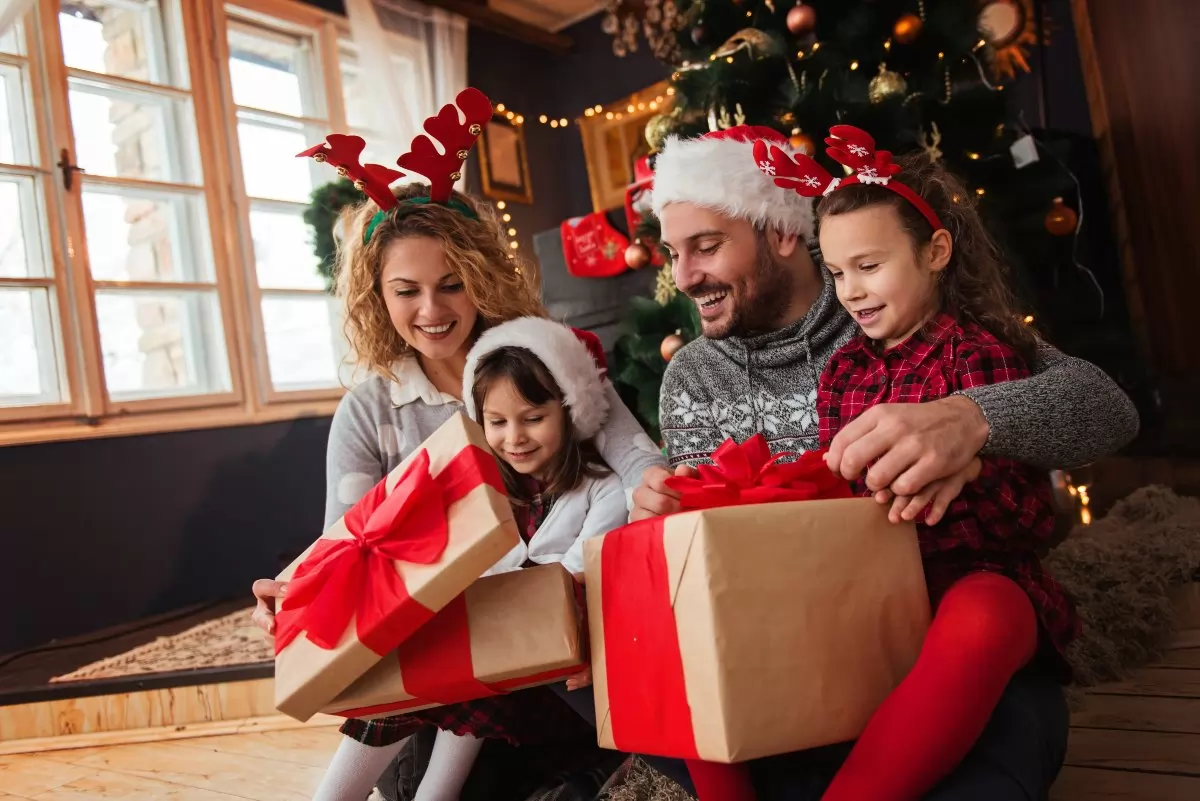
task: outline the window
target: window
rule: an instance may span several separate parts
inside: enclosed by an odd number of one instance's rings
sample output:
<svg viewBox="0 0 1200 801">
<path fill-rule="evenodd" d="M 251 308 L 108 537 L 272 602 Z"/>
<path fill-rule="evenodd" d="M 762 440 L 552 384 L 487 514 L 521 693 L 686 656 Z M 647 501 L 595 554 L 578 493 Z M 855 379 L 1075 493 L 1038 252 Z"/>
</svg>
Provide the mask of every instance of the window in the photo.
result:
<svg viewBox="0 0 1200 801">
<path fill-rule="evenodd" d="M 339 311 L 320 275 L 302 214 L 314 189 L 337 177 L 327 167 L 294 156 L 334 131 L 366 130 L 361 96 L 351 91 L 358 77 L 344 19 L 289 0 L 243 0 L 228 7 L 219 0 L 41 0 L 17 25 L 0 35 L 0 444 L 240 423 L 331 412 L 350 376 Z"/>
</svg>

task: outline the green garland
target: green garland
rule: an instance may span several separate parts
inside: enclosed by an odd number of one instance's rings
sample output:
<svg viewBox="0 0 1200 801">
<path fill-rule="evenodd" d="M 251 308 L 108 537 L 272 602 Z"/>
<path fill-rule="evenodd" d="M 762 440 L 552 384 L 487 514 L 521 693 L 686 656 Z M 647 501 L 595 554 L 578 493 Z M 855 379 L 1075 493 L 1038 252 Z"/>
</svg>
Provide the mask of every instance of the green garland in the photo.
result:
<svg viewBox="0 0 1200 801">
<path fill-rule="evenodd" d="M 310 203 L 303 213 L 304 222 L 310 227 L 313 251 L 318 261 L 316 270 L 324 277 L 327 288 L 333 289 L 333 272 L 336 264 L 337 242 L 334 229 L 343 210 L 362 201 L 363 195 L 349 179 L 341 178 L 312 191 Z"/>
</svg>

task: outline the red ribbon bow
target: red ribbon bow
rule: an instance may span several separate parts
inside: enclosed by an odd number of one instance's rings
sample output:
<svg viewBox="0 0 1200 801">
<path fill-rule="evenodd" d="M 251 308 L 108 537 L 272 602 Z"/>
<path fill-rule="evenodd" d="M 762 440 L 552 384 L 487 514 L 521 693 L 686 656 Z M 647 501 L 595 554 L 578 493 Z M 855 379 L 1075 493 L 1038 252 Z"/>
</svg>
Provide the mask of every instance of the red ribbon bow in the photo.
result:
<svg viewBox="0 0 1200 801">
<path fill-rule="evenodd" d="M 823 460 L 824 450 L 806 452 L 794 461 L 785 463 L 780 460 L 798 454 L 782 453 L 772 456 L 766 438 L 760 433 L 740 444 L 729 438 L 712 455 L 713 465 L 698 465 L 699 478 L 678 476 L 667 479 L 667 485 L 680 492 L 683 511 L 739 505 L 853 497 L 849 484 L 831 472 Z"/>
<path fill-rule="evenodd" d="M 352 539 L 321 539 L 294 573 L 277 617 L 276 654 L 290 644 L 302 631 L 316 646 L 328 650 L 335 648 L 354 617 L 357 638 L 375 653 L 384 655 L 431 618 L 434 613 L 419 603 L 407 603 L 411 597 L 393 562 L 398 560 L 419 564 L 430 564 L 440 560 L 449 540 L 447 508 L 482 482 L 504 491 L 495 461 L 475 446 L 467 446 L 434 478 L 430 472 L 430 456 L 422 448 L 389 494 L 386 478 L 374 486 L 342 519 Z"/>
</svg>

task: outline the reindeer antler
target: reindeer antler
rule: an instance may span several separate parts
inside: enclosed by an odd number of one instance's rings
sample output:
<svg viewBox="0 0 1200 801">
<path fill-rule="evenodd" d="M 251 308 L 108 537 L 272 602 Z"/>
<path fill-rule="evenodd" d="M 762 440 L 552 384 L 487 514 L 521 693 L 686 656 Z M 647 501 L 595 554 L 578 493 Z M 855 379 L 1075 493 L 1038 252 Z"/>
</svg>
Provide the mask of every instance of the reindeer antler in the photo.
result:
<svg viewBox="0 0 1200 801">
<path fill-rule="evenodd" d="M 353 180 L 355 187 L 362 191 L 382 209 L 387 210 L 395 206 L 397 201 L 389 186 L 403 174 L 379 164 L 362 165 L 359 160 L 366 145 L 362 137 L 340 134 L 331 134 L 326 137 L 326 142 L 315 146 L 296 155 L 300 157 L 310 157 L 319 162 L 327 163 L 335 167 L 340 175 L 349 177 Z"/>
<path fill-rule="evenodd" d="M 397 164 L 403 169 L 420 175 L 428 179 L 431 185 L 430 198 L 436 202 L 447 202 L 451 197 L 454 183 L 461 178 L 461 168 L 471 148 L 492 116 L 492 103 L 482 92 L 473 88 L 466 88 L 457 95 L 455 104 L 447 104 L 434 116 L 427 119 L 424 124 L 425 131 L 440 142 L 444 150 L 440 153 L 427 135 L 419 134 L 413 139 L 410 151 L 397 159 Z M 460 122 L 459 109 L 466 120 Z"/>
<path fill-rule="evenodd" d="M 820 197 L 836 188 L 840 181 L 803 152 L 793 157 L 779 147 L 764 140 L 760 139 L 754 142 L 753 151 L 754 157 L 760 171 L 773 178 L 776 186 L 793 190 L 804 197 Z"/>
<path fill-rule="evenodd" d="M 854 170 L 858 181 L 865 184 L 878 183 L 886 184 L 890 177 L 899 173 L 901 168 L 892 162 L 892 154 L 885 150 L 876 151 L 875 140 L 865 131 L 856 127 L 847 125 L 835 125 L 830 128 L 830 136 L 824 140 L 829 146 L 826 152 L 834 160 Z"/>
</svg>

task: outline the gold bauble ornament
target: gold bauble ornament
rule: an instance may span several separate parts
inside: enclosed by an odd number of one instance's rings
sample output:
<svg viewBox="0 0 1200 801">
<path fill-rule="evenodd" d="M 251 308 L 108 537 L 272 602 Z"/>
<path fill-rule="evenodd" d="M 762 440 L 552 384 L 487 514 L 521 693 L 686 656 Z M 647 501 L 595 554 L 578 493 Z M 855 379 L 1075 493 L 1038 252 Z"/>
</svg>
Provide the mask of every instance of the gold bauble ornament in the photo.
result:
<svg viewBox="0 0 1200 801">
<path fill-rule="evenodd" d="M 1078 214 L 1071 208 L 1066 206 L 1062 197 L 1056 197 L 1044 220 L 1044 224 L 1047 231 L 1054 236 L 1068 236 L 1075 232 L 1078 222 Z"/>
<path fill-rule="evenodd" d="M 789 137 L 789 144 L 793 150 L 803 153 L 811 157 L 815 155 L 816 149 L 813 139 L 798 128 L 793 128 Z"/>
<path fill-rule="evenodd" d="M 632 269 L 640 269 L 646 266 L 651 261 L 651 254 L 648 248 L 637 239 L 626 248 L 624 255 L 625 263 Z"/>
<path fill-rule="evenodd" d="M 682 336 L 678 332 L 669 335 L 663 339 L 660 348 L 660 353 L 664 361 L 670 362 L 673 357 L 686 343 Z"/>
<path fill-rule="evenodd" d="M 920 33 L 923 27 L 923 21 L 917 15 L 909 13 L 900 17 L 895 24 L 893 30 L 893 37 L 902 44 L 910 44 L 916 40 Z"/>
<path fill-rule="evenodd" d="M 868 84 L 868 99 L 873 104 L 878 104 L 892 98 L 905 96 L 907 84 L 904 78 L 898 73 L 887 69 L 886 65 L 881 64 L 877 75 Z"/>
<path fill-rule="evenodd" d="M 671 120 L 666 114 L 656 114 L 650 118 L 645 129 L 645 139 L 652 152 L 658 152 L 662 147 L 671 130 Z"/>
</svg>

